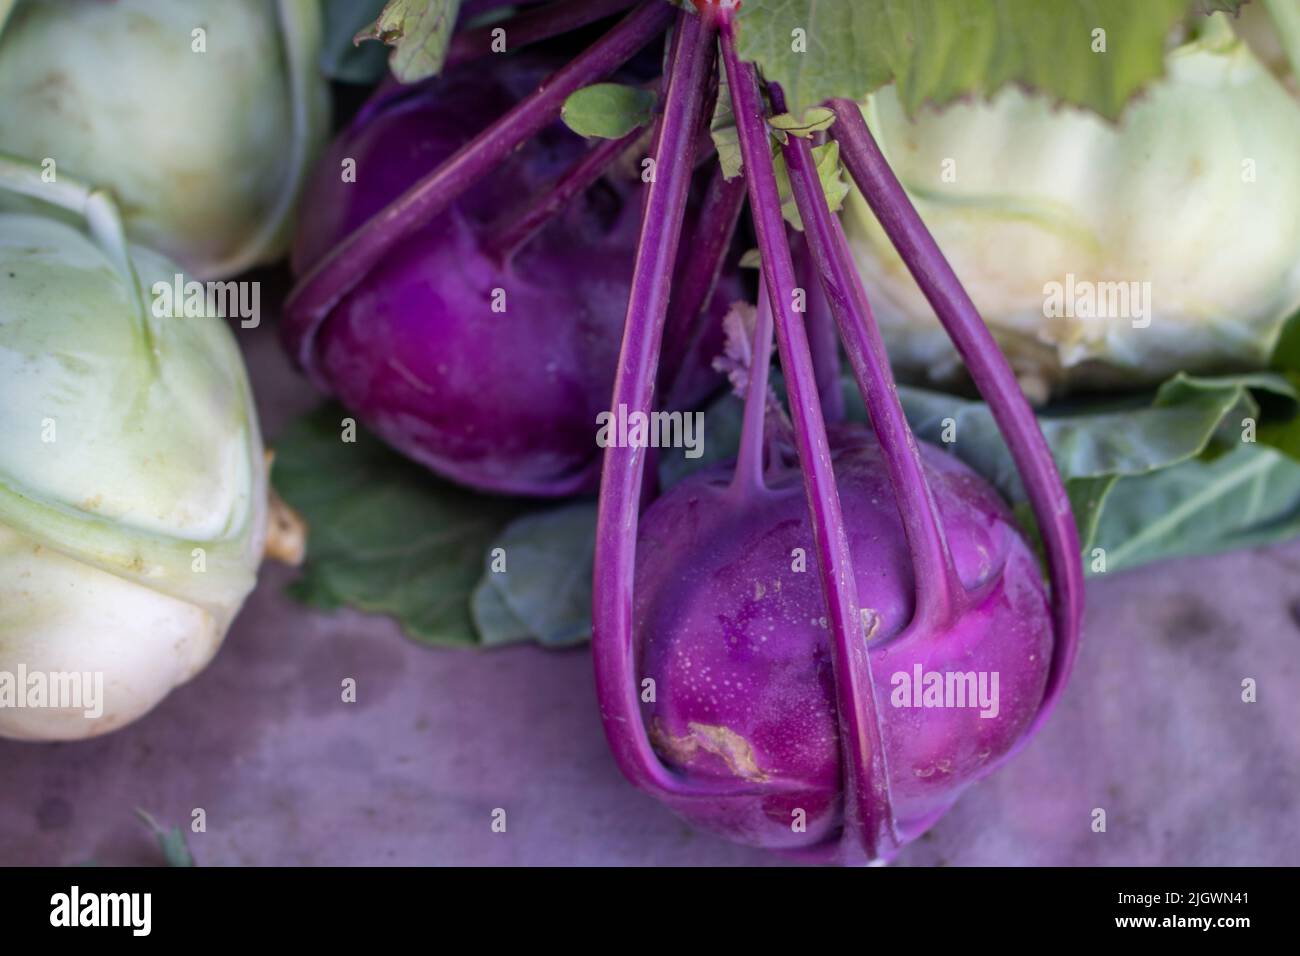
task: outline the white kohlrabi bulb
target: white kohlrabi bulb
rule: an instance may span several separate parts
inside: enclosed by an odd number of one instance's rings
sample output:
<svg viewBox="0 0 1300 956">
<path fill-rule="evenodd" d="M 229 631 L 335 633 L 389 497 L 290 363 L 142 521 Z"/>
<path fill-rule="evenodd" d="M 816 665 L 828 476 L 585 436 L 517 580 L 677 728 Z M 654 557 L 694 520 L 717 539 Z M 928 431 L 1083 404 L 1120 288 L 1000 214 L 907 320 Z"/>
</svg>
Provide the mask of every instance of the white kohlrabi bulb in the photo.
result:
<svg viewBox="0 0 1300 956">
<path fill-rule="evenodd" d="M 1117 386 L 1155 382 L 1179 370 L 1206 371 L 1258 367 L 1266 363 L 1284 320 L 1300 306 L 1300 106 L 1226 27 L 1168 54 L 1167 74 L 1130 105 L 1117 127 L 1084 110 L 1054 106 L 1041 97 L 1008 88 L 991 102 L 964 103 L 908 120 L 892 88 L 877 93 L 864 109 L 869 125 L 948 259 L 1035 398 L 1073 386 Z M 850 198 L 845 223 L 895 363 L 943 382 L 960 370 L 955 351 L 859 193 Z"/>
<path fill-rule="evenodd" d="M 55 3 L 22 0 L 0 26 L 0 148 L 33 161 L 53 160 L 55 170 L 113 190 L 121 204 L 129 237 L 173 257 L 191 274 L 202 278 L 233 274 L 277 258 L 286 250 L 292 210 L 306 172 L 328 133 L 328 88 L 317 67 L 322 31 L 318 0 L 131 0 Z"/>
<path fill-rule="evenodd" d="M 222 317 L 157 317 L 151 290 L 157 281 L 172 285 L 180 269 L 159 254 L 81 230 L 63 219 L 20 213 L 0 213 L 0 481 L 0 736 L 42 740 L 82 738 L 106 732 L 139 717 L 208 663 L 255 579 L 266 535 L 266 469 L 249 384 L 232 335 Z M 56 696 L 58 685 L 75 686 L 81 702 L 73 696 Z"/>
</svg>

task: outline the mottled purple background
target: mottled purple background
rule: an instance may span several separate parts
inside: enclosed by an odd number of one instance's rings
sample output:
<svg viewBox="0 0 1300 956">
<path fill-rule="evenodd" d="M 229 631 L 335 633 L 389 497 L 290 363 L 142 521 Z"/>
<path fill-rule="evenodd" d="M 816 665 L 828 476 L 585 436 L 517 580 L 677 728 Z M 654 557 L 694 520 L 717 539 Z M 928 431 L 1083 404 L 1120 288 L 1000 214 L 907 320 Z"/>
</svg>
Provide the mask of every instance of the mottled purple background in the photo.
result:
<svg viewBox="0 0 1300 956">
<path fill-rule="evenodd" d="M 391 621 L 350 612 L 329 616 L 307 612 L 282 594 L 293 572 L 269 566 L 213 665 L 141 722 L 104 738 L 81 744 L 40 745 L 0 742 L 0 864 L 158 863 L 161 854 L 133 810 L 143 807 L 165 824 L 187 827 L 193 807 L 207 810 L 207 833 L 188 835 L 198 864 L 765 864 L 777 859 L 698 834 L 623 781 L 608 755 L 597 715 L 589 654 L 521 647 L 488 653 L 430 651 L 405 640 Z M 1300 623 L 1300 544 L 1160 565 L 1091 582 L 1084 642 L 1072 684 L 1046 730 L 1011 764 L 971 790 L 931 834 L 904 852 L 898 864 L 1300 864 Z M 269 439 L 317 399 L 276 349 L 272 328 L 238 332 L 246 347 Z M 508 832 L 492 834 L 489 815 L 496 806 L 508 810 Z M 1242 677 L 1259 681 L 1258 703 L 1240 702 Z M 358 703 L 340 703 L 340 680 L 357 679 Z M 1092 808 L 1108 810 L 1108 832 L 1091 832 Z"/>
</svg>

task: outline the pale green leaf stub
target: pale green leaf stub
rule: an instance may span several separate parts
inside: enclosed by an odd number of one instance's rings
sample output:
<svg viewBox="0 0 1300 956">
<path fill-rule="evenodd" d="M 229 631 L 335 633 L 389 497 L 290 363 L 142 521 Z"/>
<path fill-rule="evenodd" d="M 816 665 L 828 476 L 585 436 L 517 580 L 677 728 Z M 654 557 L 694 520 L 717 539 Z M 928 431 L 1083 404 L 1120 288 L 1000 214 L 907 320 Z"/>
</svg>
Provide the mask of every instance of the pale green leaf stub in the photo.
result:
<svg viewBox="0 0 1300 956">
<path fill-rule="evenodd" d="M 792 135 L 808 138 L 814 134 L 828 129 L 834 124 L 836 116 L 832 110 L 824 107 L 816 107 L 806 111 L 800 118 L 790 113 L 785 113 L 770 117 L 768 123 L 775 130 Z"/>
<path fill-rule="evenodd" d="M 839 160 L 839 144 L 834 140 L 813 148 L 814 159 L 823 194 L 828 207 L 833 212 L 838 212 L 850 188 L 844 178 Z M 782 212 L 787 222 L 797 230 L 803 231 L 803 224 L 790 185 L 788 169 L 782 155 L 778 154 L 775 159 L 775 170 L 779 194 L 782 205 Z"/>
<path fill-rule="evenodd" d="M 177 827 L 165 828 L 149 813 L 137 807 L 136 814 L 153 833 L 163 854 L 166 865 L 170 867 L 195 867 L 195 862 L 183 832 Z"/>
<path fill-rule="evenodd" d="M 733 180 L 743 172 L 743 162 L 740 150 L 739 137 L 735 122 L 725 65 L 719 63 L 719 88 L 713 116 L 710 125 L 710 132 L 724 177 L 728 181 Z"/>
<path fill-rule="evenodd" d="M 1012 82 L 1040 91 L 1048 97 L 1084 106 L 1114 120 L 1132 95 L 1163 72 L 1164 43 L 1169 30 L 1187 11 L 1186 0 L 1092 0 L 1078 3 L 1037 0 L 746 0 L 739 12 L 740 56 L 757 63 L 767 79 L 781 84 L 790 110 L 797 114 L 834 96 L 861 100 L 878 87 L 896 80 L 902 104 L 911 115 L 925 103 L 943 104 L 972 93 L 987 95 Z"/>
<path fill-rule="evenodd" d="M 395 48 L 389 58 L 390 70 L 397 79 L 405 83 L 412 83 L 437 74 L 441 70 L 460 6 L 460 0 L 390 0 L 375 21 L 355 37 L 357 42 L 369 39 L 379 40 Z"/>
<path fill-rule="evenodd" d="M 165 833 L 158 834 L 158 841 L 168 867 L 194 867 L 195 863 L 183 833 L 179 828 L 174 827 Z"/>
<path fill-rule="evenodd" d="M 648 90 L 617 83 L 599 83 L 580 89 L 569 96 L 562 109 L 562 120 L 575 132 L 581 136 L 618 139 L 651 122 L 656 96 Z"/>
</svg>

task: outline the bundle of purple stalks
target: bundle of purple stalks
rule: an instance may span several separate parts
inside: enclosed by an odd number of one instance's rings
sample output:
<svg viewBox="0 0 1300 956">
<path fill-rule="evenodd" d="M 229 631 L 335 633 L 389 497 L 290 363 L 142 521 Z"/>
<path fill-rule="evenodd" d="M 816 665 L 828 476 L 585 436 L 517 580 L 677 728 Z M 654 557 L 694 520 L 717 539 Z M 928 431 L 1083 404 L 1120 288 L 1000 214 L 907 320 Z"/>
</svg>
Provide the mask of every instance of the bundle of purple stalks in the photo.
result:
<svg viewBox="0 0 1300 956">
<path fill-rule="evenodd" d="M 592 639 L 602 719 L 613 754 L 626 777 L 697 825 L 742 842 L 836 863 L 888 859 L 932 825 L 971 783 L 989 773 L 1031 739 L 1059 698 L 1077 652 L 1084 579 L 1071 507 L 1043 436 L 1006 360 L 879 150 L 855 102 L 827 102 L 843 162 L 961 355 L 1015 459 L 1040 536 L 1051 586 L 1006 504 L 984 480 L 952 456 L 914 439 L 899 401 L 887 355 L 839 221 L 825 200 L 809 137 L 789 134 L 779 146 L 804 230 L 794 253 L 783 216 L 769 117 L 787 112 L 782 90 L 738 56 L 735 3 L 696 0 L 696 11 L 646 0 L 572 61 L 545 78 L 518 71 L 535 89 L 515 101 L 504 88 L 494 122 L 447 123 L 454 94 L 435 108 L 410 92 L 384 87 L 344 136 L 353 152 L 418 139 L 409 154 L 437 167 L 416 177 L 410 163 L 355 205 L 319 203 L 333 218 L 305 229 L 294 263 L 301 276 L 287 306 L 286 338 L 297 360 L 397 447 L 450 478 L 485 490 L 551 496 L 589 489 L 600 473 Z M 724 265 L 746 198 L 761 259 L 761 281 L 739 454 L 734 464 L 699 471 L 659 496 L 645 446 L 610 445 L 599 462 L 591 434 L 599 410 L 645 414 L 699 394 L 689 383 L 736 279 Z M 643 196 L 618 187 L 614 212 L 593 213 L 589 191 L 639 139 L 639 130 L 579 153 L 546 142 L 569 94 L 608 76 L 671 28 Z M 583 27 L 631 4 L 557 2 L 517 15 L 515 45 Z M 718 91 L 730 98 L 744 168 L 740 179 L 702 168 Z M 465 324 L 462 302 L 499 288 L 548 301 L 486 334 Z M 477 383 L 408 345 L 430 336 L 483 357 L 473 374 L 502 384 L 485 408 Z M 774 334 L 797 456 L 784 455 L 767 434 L 770 359 Z M 508 188 L 544 187 L 507 221 L 489 220 L 483 185 L 504 167 L 520 171 Z M 870 428 L 845 424 L 838 384 L 838 335 L 869 415 Z M 897 676 L 934 678 L 987 706 L 934 706 Z M 392 354 L 425 362 L 401 377 L 378 378 L 366 364 Z M 624 322 L 600 322 L 600 300 L 627 296 Z M 804 311 L 797 256 L 825 308 Z M 472 32 L 452 43 L 452 62 L 478 50 Z M 420 394 L 436 378 L 441 401 L 433 408 Z M 803 571 L 802 557 L 811 551 L 818 574 Z"/>
</svg>

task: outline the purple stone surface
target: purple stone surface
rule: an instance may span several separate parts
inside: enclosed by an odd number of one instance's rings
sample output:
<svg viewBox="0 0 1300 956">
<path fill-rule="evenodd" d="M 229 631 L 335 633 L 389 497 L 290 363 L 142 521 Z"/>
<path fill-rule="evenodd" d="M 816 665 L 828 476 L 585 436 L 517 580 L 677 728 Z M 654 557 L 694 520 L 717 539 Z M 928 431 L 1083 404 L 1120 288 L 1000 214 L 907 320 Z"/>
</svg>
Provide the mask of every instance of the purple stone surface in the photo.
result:
<svg viewBox="0 0 1300 956">
<path fill-rule="evenodd" d="M 75 744 L 40 745 L 0 741 L 0 864 L 159 864 L 162 856 L 133 809 L 187 830 L 193 808 L 206 810 L 207 832 L 186 836 L 199 865 L 434 864 L 768 864 L 782 859 L 698 833 L 622 780 L 605 748 L 587 650 L 548 652 L 529 646 L 484 653 L 429 650 L 408 641 L 389 620 L 348 612 L 328 616 L 303 609 L 282 593 L 293 572 L 269 565 L 213 665 L 138 723 L 101 739 Z M 1079 663 L 1061 705 L 1037 740 L 993 777 L 974 786 L 930 833 L 906 850 L 895 865 L 1081 864 L 1300 865 L 1300 542 L 1284 546 L 1174 562 L 1093 580 Z M 254 332 L 240 329 L 270 440 L 317 398 L 280 354 L 269 322 Z M 1242 703 L 1241 683 L 1247 676 L 1258 681 L 1258 703 Z M 357 679 L 357 703 L 340 702 L 340 681 Z M 1091 832 L 1093 808 L 1107 810 L 1106 833 Z M 491 832 L 493 809 L 507 810 L 507 832 Z"/>
</svg>

